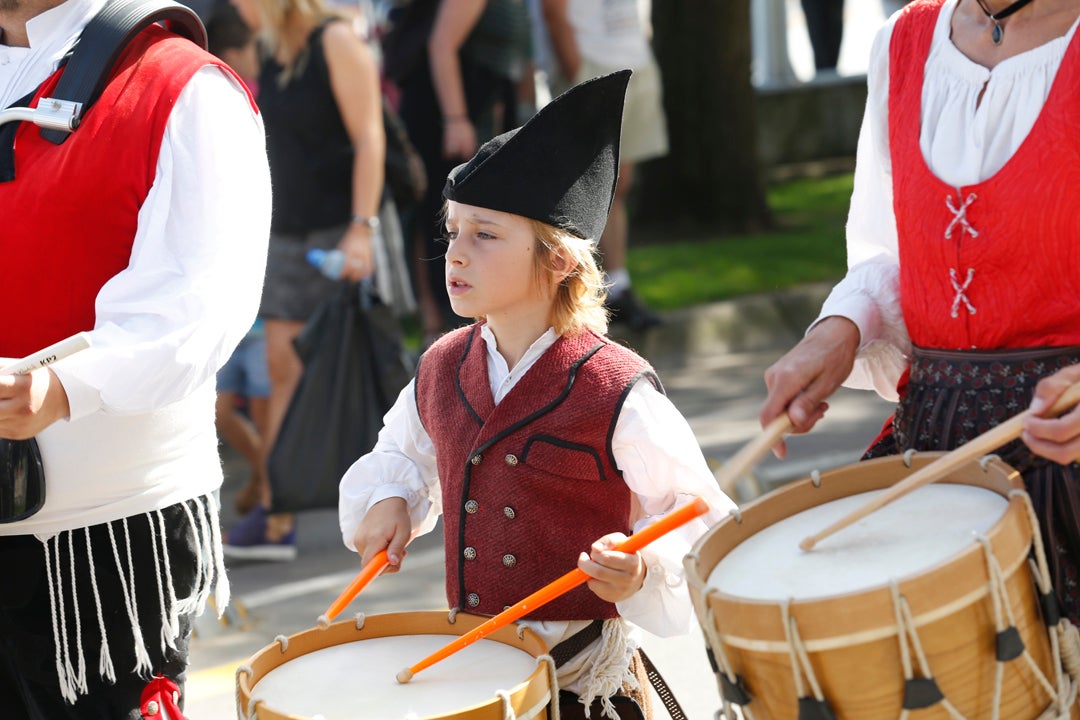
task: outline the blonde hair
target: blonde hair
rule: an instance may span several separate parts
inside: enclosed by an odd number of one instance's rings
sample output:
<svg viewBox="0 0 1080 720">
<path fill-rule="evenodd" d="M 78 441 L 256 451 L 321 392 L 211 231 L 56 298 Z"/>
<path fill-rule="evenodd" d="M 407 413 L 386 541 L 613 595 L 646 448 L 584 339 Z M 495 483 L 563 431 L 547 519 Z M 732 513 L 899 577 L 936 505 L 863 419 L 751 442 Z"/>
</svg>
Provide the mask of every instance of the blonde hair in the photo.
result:
<svg viewBox="0 0 1080 720">
<path fill-rule="evenodd" d="M 608 325 L 608 313 L 604 305 L 607 289 L 597 262 L 592 240 L 580 238 L 564 230 L 537 220 L 530 220 L 536 243 L 534 257 L 534 275 L 538 286 L 554 283 L 556 274 L 563 268 L 571 268 L 569 273 L 555 288 L 551 314 L 551 324 L 558 335 L 575 335 L 587 329 L 605 335 Z"/>
<path fill-rule="evenodd" d="M 305 49 L 308 36 L 312 30 L 327 19 L 345 19 L 344 14 L 334 9 L 323 0 L 258 0 L 258 8 L 261 21 L 259 36 L 264 52 L 276 56 L 283 47 L 286 55 L 294 59 L 286 66 L 279 81 L 286 82 L 293 76 L 299 73 L 307 60 Z"/>
</svg>

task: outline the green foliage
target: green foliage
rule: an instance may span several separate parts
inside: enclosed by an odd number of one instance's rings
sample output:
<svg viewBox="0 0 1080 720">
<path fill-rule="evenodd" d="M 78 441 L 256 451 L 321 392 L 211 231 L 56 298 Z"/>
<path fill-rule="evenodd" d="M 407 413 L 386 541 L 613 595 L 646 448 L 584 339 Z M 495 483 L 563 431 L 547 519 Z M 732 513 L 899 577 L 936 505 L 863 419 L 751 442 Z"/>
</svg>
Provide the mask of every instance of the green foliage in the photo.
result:
<svg viewBox="0 0 1080 720">
<path fill-rule="evenodd" d="M 690 237 L 676 242 L 657 242 L 657 237 L 632 232 L 628 263 L 636 291 L 655 309 L 667 310 L 716 301 L 735 296 L 777 290 L 805 283 L 839 279 L 845 271 L 846 257 L 844 229 L 853 183 L 852 173 L 790 181 L 769 188 L 768 203 L 774 214 L 776 228 L 766 232 L 740 235 Z"/>
</svg>

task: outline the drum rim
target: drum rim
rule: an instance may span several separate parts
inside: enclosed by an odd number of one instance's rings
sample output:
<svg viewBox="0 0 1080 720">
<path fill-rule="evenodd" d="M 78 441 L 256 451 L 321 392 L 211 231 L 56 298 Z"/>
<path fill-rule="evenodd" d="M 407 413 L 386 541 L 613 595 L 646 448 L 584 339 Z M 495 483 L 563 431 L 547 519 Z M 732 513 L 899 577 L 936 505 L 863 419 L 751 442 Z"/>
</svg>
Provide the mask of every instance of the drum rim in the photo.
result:
<svg viewBox="0 0 1080 720">
<path fill-rule="evenodd" d="M 695 544 L 684 561 L 690 591 L 700 623 L 716 627 L 719 639 L 733 646 L 764 652 L 788 652 L 780 620 L 781 600 L 738 597 L 707 585 L 707 579 L 724 554 L 704 568 L 702 556 L 711 557 L 710 544 L 733 523 L 746 522 L 767 505 L 790 498 L 803 498 L 823 487 L 826 491 L 817 503 L 794 504 L 781 519 L 832 500 L 840 484 L 850 484 L 856 470 L 873 478 L 859 483 L 860 491 L 878 489 L 893 484 L 892 474 L 903 476 L 941 457 L 945 452 L 929 452 L 912 455 L 909 470 L 901 456 L 884 457 L 843 466 L 820 474 L 819 478 L 808 477 L 795 481 L 756 499 L 711 528 Z M 820 651 L 869 642 L 896 635 L 898 631 L 891 613 L 891 588 L 888 583 L 830 596 L 790 600 L 788 610 L 796 618 L 843 615 L 851 627 L 826 626 L 810 622 L 802 637 L 808 650 Z M 947 482 L 978 487 L 1000 494 L 1008 500 L 1008 506 L 986 534 L 1002 566 L 1003 577 L 1015 581 L 1018 567 L 1026 563 L 1027 552 L 1017 550 L 1017 542 L 1029 548 L 1033 531 L 1029 523 L 1023 499 L 1003 490 L 1007 487 L 1014 491 L 1024 488 L 1018 472 L 995 457 L 986 463 L 974 461 L 957 470 Z M 902 594 L 918 596 L 914 590 L 928 582 L 928 577 L 952 566 L 970 568 L 985 563 L 981 548 L 975 544 L 943 561 L 897 581 Z M 949 600 L 929 609 L 912 607 L 917 627 L 934 622 L 959 611 L 986 596 L 988 588 L 984 582 L 963 592 L 949 591 Z M 850 610 L 863 613 L 876 606 L 890 607 L 890 614 L 877 619 L 851 617 Z M 994 481 L 977 482 L 979 475 L 996 476 Z M 1006 560 L 997 552 L 1000 546 L 1009 551 Z M 758 618 L 757 623 L 746 623 L 747 617 Z M 853 493 L 842 493 L 835 497 L 846 497 Z"/>
<path fill-rule="evenodd" d="M 236 673 L 236 686 L 239 717 L 246 718 L 255 685 L 271 671 L 292 660 L 317 651 L 360 640 L 403 635 L 435 634 L 457 637 L 485 622 L 490 618 L 459 612 L 451 623 L 449 610 L 380 613 L 364 617 L 361 628 L 356 620 L 344 620 L 333 623 L 325 628 L 311 627 L 288 636 L 286 650 L 277 639 L 256 652 Z M 539 716 L 550 703 L 558 702 L 551 695 L 550 664 L 538 660 L 549 652 L 541 637 L 526 626 L 511 624 L 484 636 L 485 640 L 492 640 L 525 652 L 538 661 L 533 672 L 507 691 L 517 716 L 523 719 Z M 466 718 L 470 720 L 488 720 L 502 717 L 500 697 L 494 696 L 487 701 L 466 707 L 453 709 L 451 714 L 425 716 L 417 720 L 449 720 L 453 718 Z M 283 713 L 260 699 L 255 704 L 258 720 L 309 720 L 301 716 Z M 316 647 L 306 648 L 306 644 L 314 638 L 332 640 Z M 420 625 L 419 631 L 400 633 L 401 628 Z M 301 652 L 298 646 L 305 646 Z"/>
</svg>

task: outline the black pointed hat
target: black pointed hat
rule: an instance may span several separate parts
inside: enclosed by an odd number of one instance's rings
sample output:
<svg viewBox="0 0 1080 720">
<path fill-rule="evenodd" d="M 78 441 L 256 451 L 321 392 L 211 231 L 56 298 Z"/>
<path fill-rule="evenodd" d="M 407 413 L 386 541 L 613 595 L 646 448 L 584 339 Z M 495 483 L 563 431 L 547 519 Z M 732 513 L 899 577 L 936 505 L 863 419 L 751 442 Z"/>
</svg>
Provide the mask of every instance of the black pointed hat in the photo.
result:
<svg viewBox="0 0 1080 720">
<path fill-rule="evenodd" d="M 618 179 L 620 134 L 625 92 L 631 70 L 622 70 L 578 84 L 556 98 L 534 115 L 525 125 L 495 137 L 481 146 L 474 157 L 449 173 L 443 192 L 447 200 L 524 216 L 564 229 L 582 238 L 598 239 L 604 228 Z"/>
</svg>

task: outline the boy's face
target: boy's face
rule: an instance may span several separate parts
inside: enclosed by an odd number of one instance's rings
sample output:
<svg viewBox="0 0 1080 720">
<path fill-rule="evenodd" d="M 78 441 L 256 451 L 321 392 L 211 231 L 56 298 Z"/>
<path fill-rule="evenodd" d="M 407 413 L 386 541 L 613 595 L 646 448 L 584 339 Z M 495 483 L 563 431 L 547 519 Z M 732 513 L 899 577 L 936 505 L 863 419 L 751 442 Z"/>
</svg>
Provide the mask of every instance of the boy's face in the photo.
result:
<svg viewBox="0 0 1080 720">
<path fill-rule="evenodd" d="M 445 259 L 447 290 L 454 313 L 464 317 L 487 316 L 489 324 L 538 317 L 546 319 L 552 302 L 553 288 L 541 288 L 537 285 L 535 267 L 536 243 L 530 221 L 520 216 L 450 201 L 448 205 L 446 223 L 448 242 Z"/>
</svg>

